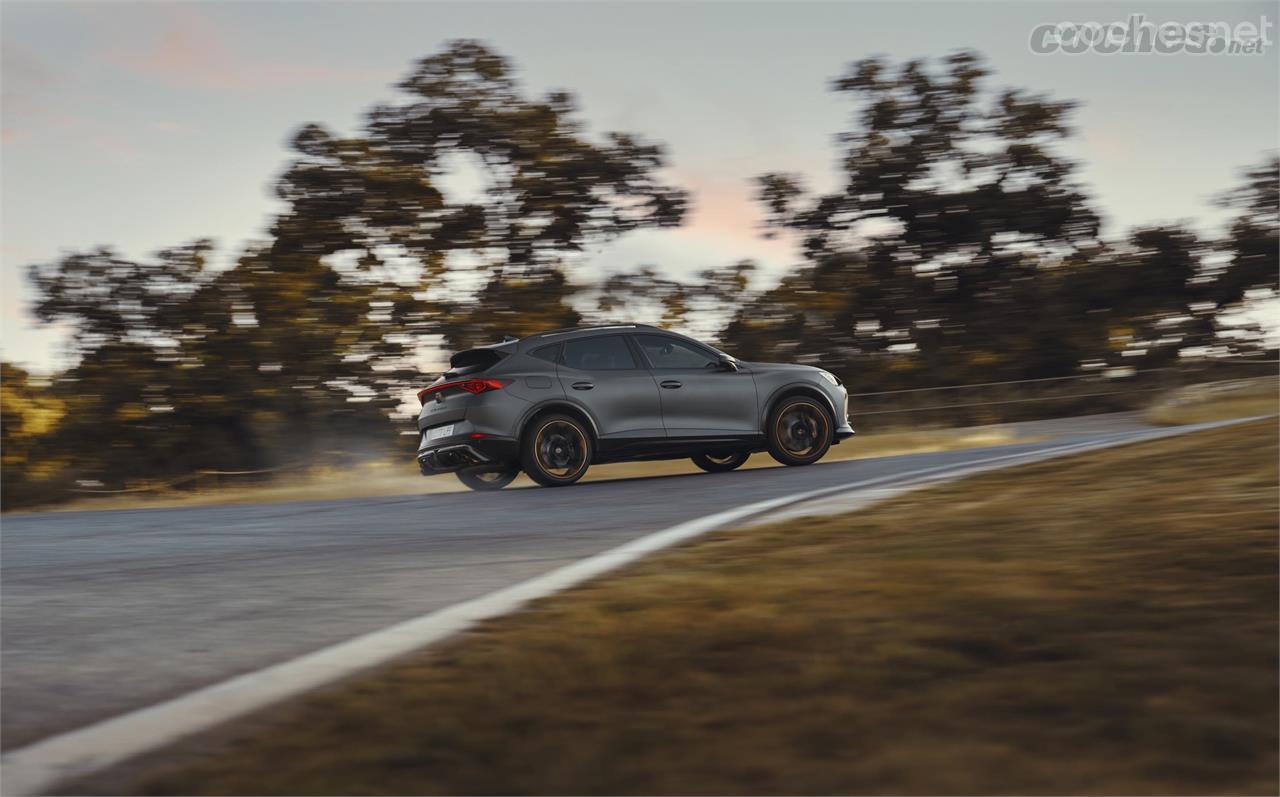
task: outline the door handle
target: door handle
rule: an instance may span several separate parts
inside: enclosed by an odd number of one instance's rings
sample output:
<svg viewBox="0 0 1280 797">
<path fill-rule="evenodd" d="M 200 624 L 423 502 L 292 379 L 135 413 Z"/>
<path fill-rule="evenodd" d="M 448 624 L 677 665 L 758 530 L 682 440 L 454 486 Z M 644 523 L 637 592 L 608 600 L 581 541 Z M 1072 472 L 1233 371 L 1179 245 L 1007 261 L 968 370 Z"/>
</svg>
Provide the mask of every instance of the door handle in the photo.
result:
<svg viewBox="0 0 1280 797">
<path fill-rule="evenodd" d="M 580 382 L 571 383 L 571 387 L 576 390 L 590 390 L 594 388 L 594 384 L 590 382 L 580 381 Z"/>
<path fill-rule="evenodd" d="M 674 380 L 666 380 L 661 383 L 661 387 L 668 389 L 676 389 L 682 387 L 682 383 L 678 381 Z"/>
</svg>

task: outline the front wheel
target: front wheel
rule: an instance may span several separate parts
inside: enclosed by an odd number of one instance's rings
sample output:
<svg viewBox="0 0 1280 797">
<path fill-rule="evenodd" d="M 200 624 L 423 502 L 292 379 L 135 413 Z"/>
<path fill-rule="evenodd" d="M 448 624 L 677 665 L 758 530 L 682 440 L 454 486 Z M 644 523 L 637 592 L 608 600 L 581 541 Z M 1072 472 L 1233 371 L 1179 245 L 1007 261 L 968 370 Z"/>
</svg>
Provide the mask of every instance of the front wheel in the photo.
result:
<svg viewBox="0 0 1280 797">
<path fill-rule="evenodd" d="M 499 490 L 510 484 L 517 477 L 519 470 L 515 468 L 499 469 L 476 467 L 457 471 L 456 474 L 459 480 L 470 489 L 478 491 L 492 491 Z"/>
<path fill-rule="evenodd" d="M 806 465 L 815 462 L 828 452 L 832 439 L 832 419 L 827 409 L 814 399 L 802 396 L 797 396 L 783 400 L 771 415 L 768 433 L 768 450 L 775 460 L 785 465 Z"/>
<path fill-rule="evenodd" d="M 571 416 L 559 414 L 551 414 L 536 419 L 529 427 L 522 444 L 522 464 L 525 471 L 534 481 L 543 486 L 566 486 L 579 480 L 585 473 L 593 457 L 593 447 L 590 435 L 580 422 Z"/>
<path fill-rule="evenodd" d="M 725 472 L 733 470 L 745 463 L 750 455 L 747 451 L 727 454 L 718 455 L 704 454 L 697 454 L 692 457 L 693 463 L 702 470 L 709 472 Z"/>
</svg>

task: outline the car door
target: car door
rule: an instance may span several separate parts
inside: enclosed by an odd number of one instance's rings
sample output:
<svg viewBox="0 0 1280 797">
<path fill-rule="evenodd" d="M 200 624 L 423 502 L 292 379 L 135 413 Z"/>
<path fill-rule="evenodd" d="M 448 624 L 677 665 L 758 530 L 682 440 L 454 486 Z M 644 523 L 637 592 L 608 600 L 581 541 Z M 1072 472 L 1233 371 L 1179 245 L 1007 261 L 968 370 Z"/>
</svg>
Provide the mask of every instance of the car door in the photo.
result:
<svg viewBox="0 0 1280 797">
<path fill-rule="evenodd" d="M 611 440 L 665 437 L 658 387 L 652 373 L 639 362 L 624 336 L 619 333 L 565 340 L 556 372 L 567 396 L 585 405 L 596 420 L 601 441 Z"/>
<path fill-rule="evenodd" d="M 638 333 L 633 338 L 648 362 L 659 385 L 664 425 L 669 437 L 694 437 L 758 433 L 757 396 L 753 377 L 747 370 L 725 370 L 719 367 L 719 353 L 686 340 L 662 334 Z"/>
</svg>

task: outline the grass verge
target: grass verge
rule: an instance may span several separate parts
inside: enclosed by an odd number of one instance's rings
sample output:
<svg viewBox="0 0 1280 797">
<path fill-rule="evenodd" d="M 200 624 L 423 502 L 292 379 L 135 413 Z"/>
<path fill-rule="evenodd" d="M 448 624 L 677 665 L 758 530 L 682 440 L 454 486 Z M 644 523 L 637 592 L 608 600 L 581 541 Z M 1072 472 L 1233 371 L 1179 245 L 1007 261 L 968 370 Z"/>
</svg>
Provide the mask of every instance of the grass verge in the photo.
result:
<svg viewBox="0 0 1280 797">
<path fill-rule="evenodd" d="M 1174 392 L 1151 408 L 1147 414 L 1148 421 L 1160 425 L 1180 425 L 1277 414 L 1280 410 L 1280 380 L 1274 376 L 1268 376 L 1191 385 Z"/>
<path fill-rule="evenodd" d="M 888 793 L 915 794 L 1275 794 L 1277 790 L 1277 429 L 1270 421 L 1111 450 L 974 478 L 902 497 L 860 513 L 716 534 L 500 620 L 432 652 L 420 654 L 73 788 L 76 793 L 118 790 L 151 794 L 625 794 Z"/>
</svg>

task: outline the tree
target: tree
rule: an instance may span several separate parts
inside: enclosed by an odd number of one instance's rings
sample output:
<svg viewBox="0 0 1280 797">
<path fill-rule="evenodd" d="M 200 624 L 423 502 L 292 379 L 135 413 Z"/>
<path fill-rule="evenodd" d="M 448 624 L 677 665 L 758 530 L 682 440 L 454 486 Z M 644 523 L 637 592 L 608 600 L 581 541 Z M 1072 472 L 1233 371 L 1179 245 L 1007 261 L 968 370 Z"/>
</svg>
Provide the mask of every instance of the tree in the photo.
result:
<svg viewBox="0 0 1280 797">
<path fill-rule="evenodd" d="M 508 60 L 477 42 L 459 41 L 420 62 L 400 85 L 400 96 L 369 111 L 359 135 L 340 138 L 315 125 L 304 125 L 292 140 L 296 156 L 276 185 L 287 208 L 272 223 L 268 240 L 251 245 L 228 269 L 212 265 L 212 243 L 203 240 L 133 261 L 106 247 L 31 268 L 39 319 L 73 326 L 71 345 L 79 361 L 53 384 L 69 411 L 48 444 L 67 457 L 76 476 L 116 483 L 181 475 L 198 468 L 248 470 L 324 456 L 332 450 L 378 452 L 398 440 L 391 417 L 410 387 L 421 382 L 414 360 L 436 339 L 454 349 L 578 321 L 571 299 L 584 287 L 568 278 L 564 256 L 631 230 L 680 223 L 686 195 L 655 176 L 665 163 L 661 147 L 626 133 L 589 136 L 568 93 L 532 98 L 522 93 Z M 455 187 L 470 178 L 483 183 L 473 197 Z"/>
<path fill-rule="evenodd" d="M 1274 300 L 1280 292 L 1280 157 L 1271 155 L 1244 172 L 1242 184 L 1219 199 L 1221 205 L 1239 211 L 1225 240 L 1221 242 L 1222 258 L 1208 267 L 1202 275 L 1204 302 L 1229 313 L 1247 309 L 1252 298 L 1259 299 L 1270 297 Z M 1236 326 L 1231 338 L 1218 338 L 1214 343 L 1228 350 L 1253 349 L 1266 345 L 1265 333 L 1256 323 Z"/>
<path fill-rule="evenodd" d="M 1237 209 L 1239 213 L 1230 230 L 1226 245 L 1230 259 L 1225 266 L 1214 269 L 1210 275 L 1214 284 L 1213 298 L 1220 304 L 1227 305 L 1241 301 L 1249 291 L 1275 290 L 1280 272 L 1280 157 L 1274 155 L 1244 172 L 1244 183 L 1223 196 L 1219 201 L 1225 207 Z"/>
<path fill-rule="evenodd" d="M 518 334 L 575 323 L 579 316 L 568 301 L 576 290 L 565 269 L 564 256 L 638 228 L 678 226 L 688 201 L 685 193 L 655 176 L 666 163 L 662 147 L 626 133 L 608 133 L 598 140 L 588 136 L 570 94 L 558 91 L 537 99 L 522 92 L 510 61 L 477 41 L 452 42 L 440 53 L 424 59 L 399 85 L 402 96 L 367 113 L 363 135 L 341 139 L 314 125 L 305 126 L 293 140 L 299 156 L 279 182 L 279 193 L 292 207 L 275 225 L 276 250 L 309 252 L 322 257 L 348 252 L 360 255 L 360 262 L 400 259 L 421 265 L 417 292 L 425 296 L 422 324 L 443 334 L 451 348 L 462 348 L 507 333 Z M 451 165 L 470 164 L 474 197 L 448 190 Z M 478 291 L 459 289 L 448 279 L 460 272 L 481 285 Z"/>
<path fill-rule="evenodd" d="M 33 379 L 25 370 L 6 362 L 0 362 L 0 481 L 3 485 L 3 507 L 8 509 L 62 498 L 67 485 L 62 462 L 47 450 L 44 442 L 65 416 L 65 408 L 51 393 L 47 385 Z"/>
<path fill-rule="evenodd" d="M 734 312 L 754 296 L 750 285 L 758 267 L 753 261 L 745 260 L 724 267 L 701 270 L 685 281 L 663 276 L 650 265 L 605 276 L 589 294 L 594 303 L 592 315 L 598 319 L 615 322 L 657 322 L 668 328 L 680 328 L 699 337 L 716 338 Z"/>
<path fill-rule="evenodd" d="M 832 87 L 857 102 L 854 128 L 841 134 L 840 187 L 828 195 L 810 196 L 796 175 L 769 173 L 758 179 L 758 194 L 774 227 L 799 236 L 806 260 L 775 288 L 752 299 L 725 329 L 724 340 L 747 358 L 822 360 L 861 384 L 888 388 L 1072 375 L 1087 365 L 1161 366 L 1198 347 L 1221 347 L 1221 315 L 1276 281 L 1276 159 L 1249 171 L 1247 184 L 1223 200 L 1241 211 L 1223 256 L 1191 230 L 1168 224 L 1135 230 L 1117 242 L 1098 239 L 1098 219 L 1074 178 L 1075 167 L 1054 146 L 1071 132 L 1067 121 L 1074 104 L 1014 89 L 985 90 L 986 71 L 976 54 L 962 53 L 946 58 L 939 69 L 915 60 L 896 68 L 877 57 L 856 62 Z"/>
<path fill-rule="evenodd" d="M 807 263 L 761 303 L 738 316 L 730 336 L 752 347 L 771 339 L 797 342 L 795 356 L 818 355 L 830 363 L 895 356 L 898 373 L 927 372 L 931 380 L 946 381 L 975 365 L 1010 378 L 1041 376 L 1060 370 L 1064 362 L 1050 348 L 1013 352 L 1006 340 L 1029 330 L 1010 328 L 1009 322 L 1039 323 L 1025 303 L 1044 292 L 1037 282 L 1042 264 L 1095 243 L 1099 223 L 1074 180 L 1074 165 L 1055 152 L 1053 143 L 1068 134 L 1067 116 L 1075 105 L 1009 88 L 992 95 L 982 89 L 987 73 L 976 54 L 960 53 L 945 59 L 940 70 L 913 60 L 896 69 L 878 57 L 855 62 L 832 88 L 857 102 L 856 127 L 838 137 L 842 152 L 839 190 L 811 198 L 794 175 L 768 174 L 759 179 L 759 195 L 774 225 L 800 235 Z"/>
</svg>

